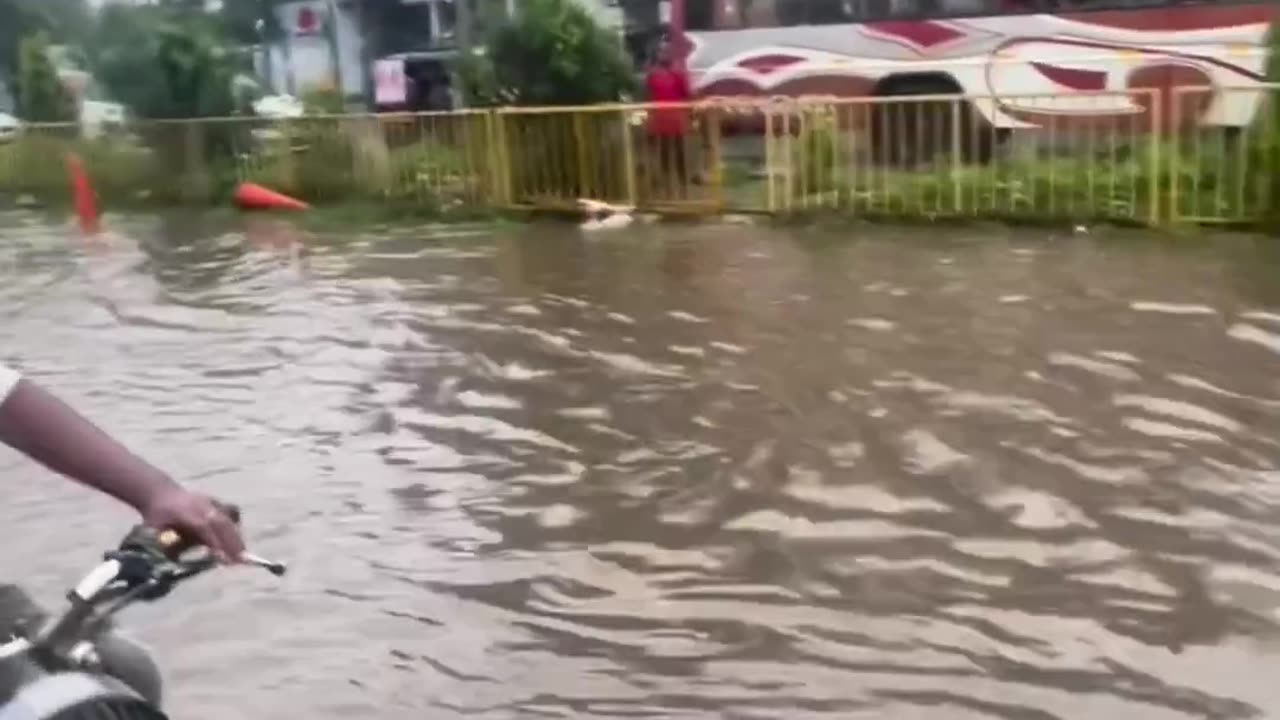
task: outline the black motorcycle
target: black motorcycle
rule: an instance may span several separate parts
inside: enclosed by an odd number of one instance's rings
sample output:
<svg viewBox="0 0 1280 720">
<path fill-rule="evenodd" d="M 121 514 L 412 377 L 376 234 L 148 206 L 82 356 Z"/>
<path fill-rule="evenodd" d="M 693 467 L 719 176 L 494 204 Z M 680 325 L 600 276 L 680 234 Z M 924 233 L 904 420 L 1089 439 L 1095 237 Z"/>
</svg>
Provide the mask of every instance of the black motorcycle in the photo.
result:
<svg viewBox="0 0 1280 720">
<path fill-rule="evenodd" d="M 8 639 L 0 645 L 0 720 L 167 720 L 161 708 L 161 677 L 147 650 L 114 632 L 110 618 L 132 603 L 155 601 L 168 595 L 178 584 L 217 566 L 208 551 L 171 530 L 157 531 L 139 525 L 67 594 L 68 606 L 60 616 L 49 617 L 17 588 L 0 588 L 0 612 L 6 616 Z M 285 574 L 285 566 L 247 553 L 243 561 L 279 576 Z M 227 508 L 238 523 L 239 511 Z"/>
</svg>

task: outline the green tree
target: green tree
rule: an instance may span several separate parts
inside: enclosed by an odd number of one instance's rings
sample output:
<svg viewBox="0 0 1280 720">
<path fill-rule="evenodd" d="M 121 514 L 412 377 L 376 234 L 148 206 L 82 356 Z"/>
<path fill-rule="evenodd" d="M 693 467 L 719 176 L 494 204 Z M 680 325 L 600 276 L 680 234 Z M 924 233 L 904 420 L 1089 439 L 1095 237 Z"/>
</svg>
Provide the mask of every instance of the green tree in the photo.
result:
<svg viewBox="0 0 1280 720">
<path fill-rule="evenodd" d="M 80 43 L 87 37 L 91 25 L 89 9 L 85 0 L 0 0 L 0 81 L 16 82 L 20 46 L 23 39 L 37 32 L 43 31 L 49 34 L 52 41 L 60 43 Z"/>
<path fill-rule="evenodd" d="M 506 103 L 520 105 L 578 105 L 622 100 L 635 90 L 635 73 L 619 37 L 614 33 L 600 27 L 583 7 L 573 0 L 526 0 L 515 17 L 497 27 L 488 39 L 485 54 L 468 56 L 456 66 L 464 95 L 473 106 Z"/>
<path fill-rule="evenodd" d="M 17 90 L 16 95 L 18 114 L 27 122 L 66 122 L 75 118 L 73 101 L 61 81 L 49 55 L 48 37 L 43 33 L 36 33 L 22 41 L 19 52 Z"/>
<path fill-rule="evenodd" d="M 234 108 L 232 88 L 236 59 L 219 33 L 216 20 L 163 7 L 111 6 L 103 10 L 91 52 L 91 59 L 96 75 L 112 96 L 129 107 L 140 117 L 154 119 L 188 118 L 230 115 Z"/>
<path fill-rule="evenodd" d="M 44 29 L 40 16 L 20 0 L 0 0 L 0 81 L 7 82 L 11 88 L 16 79 L 20 45 L 23 38 L 34 32 Z"/>
<path fill-rule="evenodd" d="M 89 34 L 92 30 L 92 13 L 86 0 L 26 0 L 26 3 L 39 18 L 39 22 L 49 34 L 52 42 L 60 44 L 80 44 L 87 40 Z"/>
</svg>

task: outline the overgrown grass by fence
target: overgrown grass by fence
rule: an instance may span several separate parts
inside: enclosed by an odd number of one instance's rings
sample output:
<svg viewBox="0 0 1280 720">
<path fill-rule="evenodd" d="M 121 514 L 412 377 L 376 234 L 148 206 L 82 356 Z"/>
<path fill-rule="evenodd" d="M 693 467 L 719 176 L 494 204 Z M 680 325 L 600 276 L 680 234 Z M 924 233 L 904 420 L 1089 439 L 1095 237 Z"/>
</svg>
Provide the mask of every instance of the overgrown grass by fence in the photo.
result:
<svg viewBox="0 0 1280 720">
<path fill-rule="evenodd" d="M 1160 135 L 1150 132 L 1155 123 L 1148 112 L 1108 115 L 1105 108 L 1132 102 L 1139 108 L 1155 106 L 1150 97 L 1124 93 L 1081 93 L 1073 98 L 1073 115 L 1055 114 L 1059 96 L 1028 96 L 1017 98 L 1024 114 L 1037 117 L 1040 123 L 1011 131 L 998 131 L 974 112 L 976 102 L 994 102 L 994 98 L 904 97 L 840 101 L 806 105 L 798 113 L 779 116 L 767 135 L 779 148 L 769 154 L 786 162 L 786 171 L 771 174 L 770 202 L 780 210 L 841 211 L 861 215 L 1115 221 L 1153 224 L 1159 220 Z"/>
<path fill-rule="evenodd" d="M 28 126 L 0 145 L 0 191 L 57 203 L 69 194 L 63 159 L 68 151 L 81 154 L 107 206 L 222 203 L 238 181 L 253 180 L 318 204 L 377 202 L 432 213 L 512 208 L 568 209 L 581 197 L 667 213 L 757 212 L 774 214 L 825 213 L 910 219 L 989 218 L 1035 221 L 1105 221 L 1152 225 L 1176 222 L 1211 222 L 1278 226 L 1280 207 L 1280 84 L 1241 88 L 1191 88 L 1011 97 L 938 96 L 703 103 L 671 106 L 619 105 L 384 115 L 331 115 L 280 121 L 240 118 L 140 123 L 93 138 L 81 138 L 75 126 Z M 680 138 L 654 138 L 646 127 L 655 114 L 677 119 L 688 131 Z M 1217 107 L 1243 108 L 1254 121 L 1240 128 L 1213 122 Z M 1018 121 L 1018 128 L 996 129 L 984 119 L 994 110 Z"/>
</svg>

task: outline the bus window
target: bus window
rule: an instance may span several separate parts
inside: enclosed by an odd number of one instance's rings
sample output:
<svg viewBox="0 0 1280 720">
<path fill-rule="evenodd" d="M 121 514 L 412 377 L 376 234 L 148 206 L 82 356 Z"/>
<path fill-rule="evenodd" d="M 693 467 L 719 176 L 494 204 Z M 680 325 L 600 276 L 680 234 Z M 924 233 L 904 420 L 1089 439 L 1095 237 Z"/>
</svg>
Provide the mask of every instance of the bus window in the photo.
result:
<svg viewBox="0 0 1280 720">
<path fill-rule="evenodd" d="M 887 0 L 879 16 L 890 19 L 913 18 L 937 14 L 936 7 L 938 0 Z"/>
<path fill-rule="evenodd" d="M 731 4 L 731 0 L 726 0 L 720 4 L 715 0 L 685 0 L 684 7 L 684 25 L 687 30 L 698 31 L 707 31 L 726 27 L 723 23 L 716 23 L 717 5 L 726 5 Z"/>
<path fill-rule="evenodd" d="M 775 6 L 775 0 L 738 0 L 737 5 L 741 26 L 745 28 L 756 28 L 777 27 L 778 21 Z"/>
<path fill-rule="evenodd" d="M 836 24 L 854 22 L 858 16 L 855 12 L 858 4 L 857 0 L 810 0 L 810 22 L 817 24 Z"/>
<path fill-rule="evenodd" d="M 803 5 L 806 0 L 738 0 L 737 4 L 742 27 L 749 28 L 765 28 L 801 24 L 805 22 Z"/>
<path fill-rule="evenodd" d="M 989 11 L 989 3 L 985 0 L 940 0 L 938 10 L 941 15 L 972 15 L 981 14 Z"/>
<path fill-rule="evenodd" d="M 810 24 L 810 8 L 812 0 L 755 0 L 755 2 L 763 4 L 772 4 L 774 7 L 773 12 L 776 26 L 790 26 Z"/>
</svg>

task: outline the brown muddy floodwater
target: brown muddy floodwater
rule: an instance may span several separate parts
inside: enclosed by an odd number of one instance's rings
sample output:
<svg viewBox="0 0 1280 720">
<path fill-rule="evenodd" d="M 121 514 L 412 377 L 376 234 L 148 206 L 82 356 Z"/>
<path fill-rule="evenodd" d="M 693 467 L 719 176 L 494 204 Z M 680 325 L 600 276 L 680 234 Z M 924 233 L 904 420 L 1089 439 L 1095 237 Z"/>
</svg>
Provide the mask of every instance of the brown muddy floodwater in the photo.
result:
<svg viewBox="0 0 1280 720">
<path fill-rule="evenodd" d="M 242 502 L 256 549 L 294 563 L 283 582 L 246 570 L 210 576 L 130 621 L 161 654 L 175 716 L 202 720 L 546 718 L 1011 719 L 1260 718 L 1280 715 L 1280 255 L 1256 238 L 1177 241 L 1097 231 L 1089 236 L 1001 230 L 789 230 L 748 227 L 642 227 L 586 235 L 571 225 L 497 229 L 408 226 L 304 231 L 281 222 L 207 218 L 116 218 L 106 242 L 87 246 L 66 227 L 14 213 L 0 217 L 2 356 L 58 389 L 145 454 L 207 491 Z M 130 523 L 128 512 L 5 454 L 4 569 L 51 604 Z"/>
</svg>

